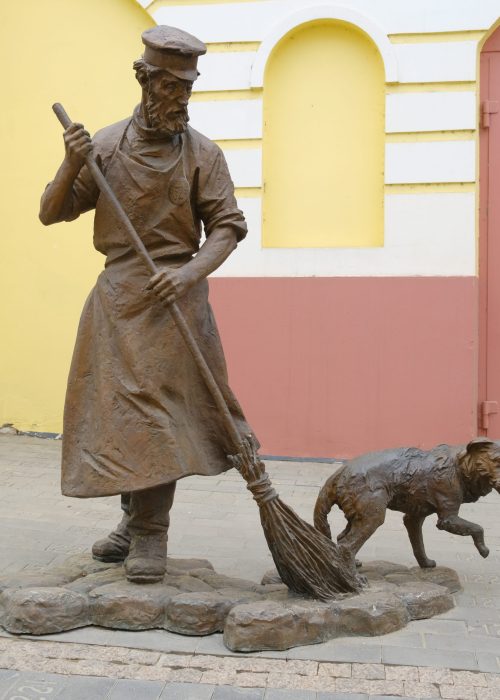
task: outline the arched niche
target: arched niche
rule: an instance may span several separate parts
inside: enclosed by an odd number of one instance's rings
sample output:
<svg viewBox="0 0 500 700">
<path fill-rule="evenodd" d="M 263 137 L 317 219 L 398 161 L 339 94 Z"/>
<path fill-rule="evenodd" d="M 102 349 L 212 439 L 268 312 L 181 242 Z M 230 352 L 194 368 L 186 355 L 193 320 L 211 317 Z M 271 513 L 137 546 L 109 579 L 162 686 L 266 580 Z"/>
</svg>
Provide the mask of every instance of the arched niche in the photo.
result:
<svg viewBox="0 0 500 700">
<path fill-rule="evenodd" d="M 263 181 L 263 246 L 281 248 L 320 247 L 367 247 L 383 245 L 385 78 L 384 62 L 377 46 L 366 32 L 351 23 L 334 19 L 317 19 L 293 28 L 276 44 L 267 59 L 264 78 Z"/>
</svg>

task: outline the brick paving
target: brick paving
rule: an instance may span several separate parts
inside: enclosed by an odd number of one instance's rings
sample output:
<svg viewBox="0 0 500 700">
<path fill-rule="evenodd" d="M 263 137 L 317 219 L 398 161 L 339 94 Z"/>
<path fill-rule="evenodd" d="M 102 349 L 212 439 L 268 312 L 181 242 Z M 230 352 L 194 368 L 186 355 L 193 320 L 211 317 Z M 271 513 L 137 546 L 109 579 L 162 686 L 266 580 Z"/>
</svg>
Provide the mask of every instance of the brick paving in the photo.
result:
<svg viewBox="0 0 500 700">
<path fill-rule="evenodd" d="M 500 674 L 461 671 L 439 668 L 390 666 L 381 664 L 334 663 L 241 656 L 226 657 L 200 654 L 170 654 L 119 647 L 3 638 L 0 642 L 0 665 L 11 673 L 0 677 L 0 692 L 5 688 L 14 693 L 23 692 L 11 684 L 28 686 L 31 681 L 66 687 L 67 697 L 72 698 L 70 681 L 75 680 L 78 689 L 86 678 L 97 694 L 86 697 L 126 697 L 126 693 L 143 688 L 147 697 L 177 697 L 163 694 L 166 689 L 182 687 L 188 693 L 185 697 L 216 698 L 215 689 L 221 686 L 239 689 L 248 696 L 257 689 L 261 694 L 256 697 L 272 697 L 275 690 L 287 691 L 288 697 L 313 698 L 355 694 L 368 698 L 393 696 L 407 698 L 452 698 L 458 700 L 483 700 L 500 697 Z"/>
<path fill-rule="evenodd" d="M 460 700 L 483 700 L 500 697 L 500 674 L 450 670 L 445 668 L 420 668 L 413 666 L 389 666 L 381 664 L 334 663 L 248 657 L 225 657 L 200 654 L 171 654 L 109 646 L 103 647 L 81 644 L 0 638 L 0 666 L 11 671 L 0 676 L 0 691 L 6 691 L 2 698 L 17 697 L 28 685 L 53 686 L 53 692 L 66 688 L 66 697 L 73 699 L 72 682 L 76 683 L 76 691 L 87 679 L 92 690 L 91 698 L 159 697 L 177 697 L 166 691 L 185 692 L 178 697 L 219 697 L 214 691 L 221 686 L 228 686 L 231 690 L 240 689 L 242 697 L 253 697 L 257 690 L 261 698 L 280 697 L 275 691 L 282 690 L 291 698 L 331 698 L 354 695 L 366 698 L 398 697 L 405 698 L 453 698 Z"/>
<path fill-rule="evenodd" d="M 500 537 L 497 493 L 477 503 L 463 506 L 460 514 L 483 525 L 490 556 L 483 561 L 469 539 L 438 531 L 430 517 L 423 529 L 428 553 L 442 565 L 454 567 L 461 577 L 464 591 L 456 595 L 456 608 L 434 619 L 411 622 L 404 630 L 381 637 L 355 639 L 343 638 L 283 652 L 262 652 L 246 656 L 232 654 L 222 645 L 221 634 L 202 638 L 183 637 L 159 630 L 134 632 L 87 628 L 44 638 L 14 639 L 5 634 L 0 639 L 0 699 L 47 697 L 74 699 L 181 698 L 218 700 L 240 698 L 316 700 L 384 698 L 389 697 L 424 698 L 438 697 L 459 700 L 500 700 Z M 31 570 L 62 562 L 69 554 L 88 550 L 94 540 L 110 531 L 120 515 L 118 498 L 80 500 L 64 498 L 59 493 L 60 442 L 21 436 L 0 435 L 0 521 L 4 537 L 0 544 L 1 573 Z M 231 472 L 216 478 L 192 477 L 180 482 L 172 514 L 169 548 L 171 556 L 209 558 L 219 572 L 257 580 L 273 565 L 260 527 L 258 511 L 239 474 Z M 332 464 L 308 462 L 269 461 L 267 467 L 282 498 L 310 521 L 318 488 L 336 467 Z M 388 512 L 385 523 L 360 553 L 362 560 L 383 559 L 414 566 L 400 514 Z M 53 688 L 45 694 L 26 688 L 37 683 Z M 333 512 L 333 531 L 342 529 L 342 518 Z"/>
</svg>

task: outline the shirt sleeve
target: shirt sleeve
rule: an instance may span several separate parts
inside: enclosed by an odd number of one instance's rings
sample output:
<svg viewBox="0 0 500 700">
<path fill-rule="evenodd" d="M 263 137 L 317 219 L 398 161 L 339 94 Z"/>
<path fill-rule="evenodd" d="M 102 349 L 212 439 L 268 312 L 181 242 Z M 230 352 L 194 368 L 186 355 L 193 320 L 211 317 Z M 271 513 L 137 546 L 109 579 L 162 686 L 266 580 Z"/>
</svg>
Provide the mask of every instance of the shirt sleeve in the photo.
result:
<svg viewBox="0 0 500 700">
<path fill-rule="evenodd" d="M 87 166 L 84 165 L 73 184 L 72 193 L 69 207 L 64 213 L 64 221 L 70 221 L 74 220 L 83 213 L 95 208 L 99 194 L 99 190 Z"/>
<path fill-rule="evenodd" d="M 234 193 L 234 186 L 223 154 L 220 148 L 214 145 L 212 153 L 206 153 L 199 170 L 196 204 L 197 212 L 204 225 L 205 234 L 207 238 L 216 228 L 229 227 L 234 229 L 238 243 L 246 236 L 247 227 L 242 211 L 238 208 Z"/>
<path fill-rule="evenodd" d="M 59 217 L 59 221 L 72 221 L 76 219 L 83 213 L 95 208 L 100 192 L 87 166 L 83 165 L 73 184 L 71 192 Z M 94 148 L 93 153 L 104 173 L 110 161 L 114 148 L 116 138 L 107 134 L 107 130 L 102 130 L 97 132 L 93 139 Z"/>
</svg>

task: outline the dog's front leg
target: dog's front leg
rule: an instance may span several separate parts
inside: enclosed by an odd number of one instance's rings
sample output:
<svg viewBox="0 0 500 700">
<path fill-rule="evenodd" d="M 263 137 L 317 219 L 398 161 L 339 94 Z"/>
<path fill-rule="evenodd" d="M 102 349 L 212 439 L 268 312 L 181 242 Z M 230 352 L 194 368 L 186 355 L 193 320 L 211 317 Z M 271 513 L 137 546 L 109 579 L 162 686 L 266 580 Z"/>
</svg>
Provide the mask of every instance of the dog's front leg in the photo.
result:
<svg viewBox="0 0 500 700">
<path fill-rule="evenodd" d="M 431 568 L 436 566 L 436 562 L 433 560 L 428 558 L 425 551 L 422 532 L 422 526 L 426 516 L 425 515 L 405 514 L 403 520 L 405 526 L 407 530 L 413 552 L 418 563 L 421 568 Z"/>
<path fill-rule="evenodd" d="M 489 550 L 486 546 L 484 540 L 484 529 L 479 525 L 466 520 L 458 516 L 458 514 L 450 514 L 442 515 L 438 514 L 437 528 L 447 531 L 453 534 L 464 536 L 470 535 L 477 549 L 483 558 L 489 555 Z"/>
</svg>

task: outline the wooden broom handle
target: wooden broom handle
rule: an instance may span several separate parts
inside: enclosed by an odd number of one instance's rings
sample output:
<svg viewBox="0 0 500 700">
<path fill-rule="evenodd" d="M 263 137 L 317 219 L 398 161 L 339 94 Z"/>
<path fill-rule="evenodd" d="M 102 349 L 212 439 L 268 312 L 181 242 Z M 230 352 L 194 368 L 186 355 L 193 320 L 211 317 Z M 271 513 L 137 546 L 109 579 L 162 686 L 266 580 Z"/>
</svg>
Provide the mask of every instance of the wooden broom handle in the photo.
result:
<svg viewBox="0 0 500 700">
<path fill-rule="evenodd" d="M 201 352 L 199 347 L 182 313 L 175 302 L 167 305 L 175 323 L 189 350 L 215 402 L 235 450 L 239 451 L 242 439 L 222 393 L 214 378 L 213 374 Z M 134 248 L 151 274 L 156 274 L 159 270 L 147 250 L 125 211 L 98 166 L 91 152 L 85 157 L 85 162 L 100 191 L 104 194 L 118 219 L 125 229 Z M 62 126 L 66 129 L 73 123 L 63 107 L 60 103 L 55 103 L 52 108 Z"/>
</svg>

